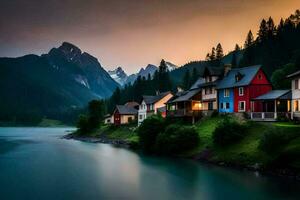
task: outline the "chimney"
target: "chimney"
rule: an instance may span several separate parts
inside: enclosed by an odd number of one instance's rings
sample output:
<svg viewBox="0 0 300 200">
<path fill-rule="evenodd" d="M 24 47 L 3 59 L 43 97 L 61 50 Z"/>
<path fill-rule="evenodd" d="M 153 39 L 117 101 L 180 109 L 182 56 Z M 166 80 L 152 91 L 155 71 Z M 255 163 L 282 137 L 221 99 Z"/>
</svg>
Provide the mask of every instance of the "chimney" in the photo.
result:
<svg viewBox="0 0 300 200">
<path fill-rule="evenodd" d="M 224 67 L 224 76 L 227 76 L 228 72 L 231 70 L 232 66 L 231 64 L 225 64 Z"/>
<path fill-rule="evenodd" d="M 182 92 L 184 90 L 180 87 L 177 87 L 177 92 Z"/>
</svg>

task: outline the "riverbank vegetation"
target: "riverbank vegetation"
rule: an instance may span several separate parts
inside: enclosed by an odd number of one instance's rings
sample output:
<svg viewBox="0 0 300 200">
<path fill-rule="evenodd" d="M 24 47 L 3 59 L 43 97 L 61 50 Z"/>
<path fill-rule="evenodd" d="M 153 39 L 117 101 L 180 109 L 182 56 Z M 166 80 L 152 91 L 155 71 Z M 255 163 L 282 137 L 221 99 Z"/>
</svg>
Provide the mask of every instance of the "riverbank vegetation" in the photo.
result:
<svg viewBox="0 0 300 200">
<path fill-rule="evenodd" d="M 165 119 L 160 116 L 153 116 L 146 119 L 138 128 L 133 125 L 120 126 L 108 125 L 102 125 L 90 132 L 84 134 L 79 132 L 75 133 L 80 137 L 103 138 L 113 141 L 122 141 L 132 147 L 140 150 L 146 153 L 161 155 L 169 155 L 195 159 L 217 164 L 248 168 L 259 170 L 274 170 L 281 169 L 298 173 L 300 172 L 300 163 L 299 159 L 300 153 L 300 125 L 292 122 L 255 122 L 241 119 L 231 115 L 220 115 L 222 116 L 207 117 L 192 125 L 185 122 L 172 119 Z"/>
</svg>

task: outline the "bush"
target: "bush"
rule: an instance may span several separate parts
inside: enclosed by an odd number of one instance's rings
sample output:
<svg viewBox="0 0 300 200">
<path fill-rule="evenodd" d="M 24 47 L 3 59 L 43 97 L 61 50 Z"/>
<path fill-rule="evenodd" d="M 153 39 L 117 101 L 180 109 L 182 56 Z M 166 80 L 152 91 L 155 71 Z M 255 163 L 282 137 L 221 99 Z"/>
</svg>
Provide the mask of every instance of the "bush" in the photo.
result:
<svg viewBox="0 0 300 200">
<path fill-rule="evenodd" d="M 286 142 L 287 138 L 286 139 L 286 134 L 284 133 L 279 129 L 274 128 L 270 128 L 264 132 L 262 137 L 260 141 L 259 148 L 260 149 L 267 153 L 272 154 L 274 154 L 280 151 L 283 146 Z"/>
<path fill-rule="evenodd" d="M 140 145 L 141 149 L 145 152 L 154 152 L 155 149 L 154 148 L 156 140 L 157 137 L 159 133 L 164 131 L 165 127 L 164 121 L 162 117 L 160 116 L 151 116 L 144 120 L 140 126 L 138 127 L 137 131 L 139 138 Z"/>
<path fill-rule="evenodd" d="M 157 137 L 156 146 L 156 150 L 158 153 L 167 154 L 173 154 L 183 152 L 187 150 L 189 150 L 197 146 L 197 145 L 199 141 L 199 137 L 194 127 L 188 126 L 183 126 L 175 124 L 168 126 L 165 131 L 165 132 L 160 133 Z"/>
<path fill-rule="evenodd" d="M 77 123 L 78 133 L 81 134 L 88 133 L 90 131 L 88 117 L 85 115 L 81 115 L 80 114 L 79 119 Z"/>
<path fill-rule="evenodd" d="M 217 127 L 213 133 L 213 136 L 212 134 L 214 144 L 218 146 L 226 146 L 235 143 L 239 141 L 245 137 L 245 133 L 246 127 L 245 125 L 241 124 L 235 120 L 228 117 L 225 117 L 225 118 Z"/>
</svg>

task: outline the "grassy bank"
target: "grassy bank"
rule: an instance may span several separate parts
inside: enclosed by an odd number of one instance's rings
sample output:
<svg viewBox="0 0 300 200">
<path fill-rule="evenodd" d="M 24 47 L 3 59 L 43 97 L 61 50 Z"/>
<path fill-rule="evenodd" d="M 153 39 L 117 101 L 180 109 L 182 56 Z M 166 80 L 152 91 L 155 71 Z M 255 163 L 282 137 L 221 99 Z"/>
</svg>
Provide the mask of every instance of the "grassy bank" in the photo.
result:
<svg viewBox="0 0 300 200">
<path fill-rule="evenodd" d="M 175 154 L 177 156 L 199 159 L 214 163 L 234 166 L 258 168 L 262 170 L 274 168 L 275 169 L 290 169 L 294 171 L 300 172 L 300 125 L 293 124 L 292 122 L 262 122 L 242 121 L 246 128 L 243 132 L 244 136 L 241 140 L 225 146 L 215 145 L 213 137 L 215 129 L 221 124 L 224 119 L 223 115 L 218 117 L 205 118 L 198 122 L 194 126 L 199 136 L 199 142 L 197 146 L 191 150 Z M 110 140 L 118 140 L 123 141 L 136 147 L 139 143 L 139 138 L 135 126 L 123 126 L 117 127 L 110 125 L 104 125 L 98 129 L 86 135 L 87 137 L 100 138 L 106 138 Z M 279 131 L 284 135 L 279 137 L 279 142 L 274 151 L 267 152 L 260 147 L 261 142 L 268 131 L 273 129 Z M 276 137 L 273 142 L 276 146 Z M 271 141 L 272 146 L 273 139 L 267 139 Z"/>
</svg>

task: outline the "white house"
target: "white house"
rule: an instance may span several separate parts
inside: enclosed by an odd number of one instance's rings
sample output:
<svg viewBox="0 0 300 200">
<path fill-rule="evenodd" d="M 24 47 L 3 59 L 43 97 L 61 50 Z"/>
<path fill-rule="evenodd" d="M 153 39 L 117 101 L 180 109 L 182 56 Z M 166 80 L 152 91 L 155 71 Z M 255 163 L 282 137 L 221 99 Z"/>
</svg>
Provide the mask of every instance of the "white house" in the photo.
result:
<svg viewBox="0 0 300 200">
<path fill-rule="evenodd" d="M 155 96 L 143 96 L 143 97 L 142 101 L 139 107 L 138 114 L 138 125 L 139 125 L 148 117 L 154 114 L 157 114 L 160 109 L 161 111 L 164 106 L 165 108 L 165 103 L 174 96 L 170 93 L 172 92 L 165 92 L 163 93 L 158 94 Z M 164 114 L 163 116 L 165 116 Z"/>
<path fill-rule="evenodd" d="M 294 73 L 287 76 L 289 78 L 293 81 L 291 81 L 292 95 L 292 107 L 291 118 L 294 119 L 300 120 L 300 71 L 298 71 Z"/>
</svg>

